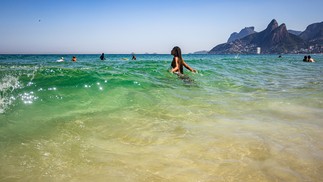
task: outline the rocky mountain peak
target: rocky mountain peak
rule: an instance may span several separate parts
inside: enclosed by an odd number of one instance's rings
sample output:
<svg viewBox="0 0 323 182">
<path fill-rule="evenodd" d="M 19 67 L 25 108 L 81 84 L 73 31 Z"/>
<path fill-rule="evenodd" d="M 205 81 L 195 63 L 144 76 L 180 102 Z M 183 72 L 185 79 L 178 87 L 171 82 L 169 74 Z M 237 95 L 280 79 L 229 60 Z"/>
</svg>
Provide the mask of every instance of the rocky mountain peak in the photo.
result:
<svg viewBox="0 0 323 182">
<path fill-rule="evenodd" d="M 280 25 L 280 26 L 273 30 L 271 39 L 271 44 L 274 45 L 282 41 L 287 39 L 289 37 L 289 33 L 288 32 L 285 24 L 284 23 Z"/>
<path fill-rule="evenodd" d="M 265 31 L 270 32 L 277 28 L 278 28 L 278 23 L 274 18 L 268 25 L 266 29 L 265 30 Z"/>
</svg>

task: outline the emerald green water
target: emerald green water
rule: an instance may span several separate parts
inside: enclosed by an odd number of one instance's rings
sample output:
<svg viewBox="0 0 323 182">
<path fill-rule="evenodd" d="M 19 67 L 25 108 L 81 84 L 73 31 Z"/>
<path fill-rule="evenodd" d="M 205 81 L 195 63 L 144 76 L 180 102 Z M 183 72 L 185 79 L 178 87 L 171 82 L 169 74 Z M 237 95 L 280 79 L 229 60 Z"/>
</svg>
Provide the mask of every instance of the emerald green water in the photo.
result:
<svg viewBox="0 0 323 182">
<path fill-rule="evenodd" d="M 322 181 L 323 159 L 323 71 L 323 55 L 312 55 L 316 63 L 302 63 L 302 55 L 285 55 L 281 59 L 274 55 L 251 55 L 247 56 L 223 55 L 183 55 L 189 65 L 198 70 L 197 74 L 186 71 L 187 79 L 181 79 L 167 71 L 172 59 L 171 55 L 137 55 L 137 61 L 125 60 L 131 55 L 108 55 L 106 61 L 100 61 L 97 55 L 76 55 L 78 60 L 75 64 L 69 60 L 73 55 L 0 55 L 0 181 Z M 67 60 L 62 63 L 55 62 L 62 56 Z"/>
</svg>

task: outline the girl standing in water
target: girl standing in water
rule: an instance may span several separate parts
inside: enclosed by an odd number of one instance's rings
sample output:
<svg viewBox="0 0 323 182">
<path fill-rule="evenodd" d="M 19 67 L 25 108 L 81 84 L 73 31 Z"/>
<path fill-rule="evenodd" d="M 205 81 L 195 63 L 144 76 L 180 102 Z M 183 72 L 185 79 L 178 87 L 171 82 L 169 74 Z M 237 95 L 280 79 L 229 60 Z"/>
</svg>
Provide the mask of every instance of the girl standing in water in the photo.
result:
<svg viewBox="0 0 323 182">
<path fill-rule="evenodd" d="M 171 71 L 172 73 L 176 73 L 183 74 L 183 66 L 192 72 L 196 72 L 197 71 L 193 69 L 183 60 L 181 50 L 178 46 L 176 46 L 172 49 L 171 54 L 172 55 L 174 56 L 173 60 L 171 64 L 172 68 Z"/>
</svg>

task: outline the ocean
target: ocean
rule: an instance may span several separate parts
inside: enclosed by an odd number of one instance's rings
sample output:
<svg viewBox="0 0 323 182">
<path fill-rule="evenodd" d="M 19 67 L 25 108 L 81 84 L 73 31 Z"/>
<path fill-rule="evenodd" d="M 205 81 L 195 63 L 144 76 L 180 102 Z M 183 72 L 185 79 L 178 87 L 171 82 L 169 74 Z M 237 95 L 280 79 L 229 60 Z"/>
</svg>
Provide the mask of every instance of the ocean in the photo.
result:
<svg viewBox="0 0 323 182">
<path fill-rule="evenodd" d="M 323 55 L 311 55 L 317 62 L 307 63 L 302 61 L 304 55 L 283 55 L 281 59 L 276 55 L 182 55 L 186 62 L 199 72 L 194 74 L 185 69 L 186 78 L 180 78 L 168 71 L 172 60 L 172 55 L 136 55 L 137 61 L 131 60 L 131 55 L 106 55 L 107 60 L 101 61 L 99 55 L 75 55 L 78 62 L 71 62 L 72 55 L 0 55 L 0 181 L 239 181 L 323 181 Z M 65 62 L 55 62 L 64 56 Z"/>
</svg>

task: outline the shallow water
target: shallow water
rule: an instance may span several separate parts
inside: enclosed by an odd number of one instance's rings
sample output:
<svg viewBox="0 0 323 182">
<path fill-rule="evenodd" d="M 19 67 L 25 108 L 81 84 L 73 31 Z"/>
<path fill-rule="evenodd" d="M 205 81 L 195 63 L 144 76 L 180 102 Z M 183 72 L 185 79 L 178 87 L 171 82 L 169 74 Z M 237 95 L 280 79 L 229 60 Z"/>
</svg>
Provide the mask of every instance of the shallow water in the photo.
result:
<svg viewBox="0 0 323 182">
<path fill-rule="evenodd" d="M 286 55 L 280 59 L 275 55 L 236 56 L 232 55 L 184 55 L 185 61 L 200 72 L 196 74 L 185 71 L 189 79 L 180 79 L 167 71 L 172 58 L 170 55 L 137 55 L 137 61 L 122 60 L 132 55 L 107 55 L 108 60 L 102 61 L 98 60 L 99 55 L 76 55 L 79 61 L 75 63 L 69 61 L 73 55 L 0 55 L 0 181 L 323 181 L 323 157 L 323 71 L 323 55 L 313 55 L 316 63 L 302 63 L 302 55 Z M 62 63 L 54 62 L 62 56 L 67 60 Z"/>
</svg>

